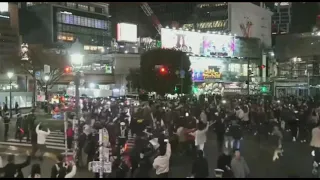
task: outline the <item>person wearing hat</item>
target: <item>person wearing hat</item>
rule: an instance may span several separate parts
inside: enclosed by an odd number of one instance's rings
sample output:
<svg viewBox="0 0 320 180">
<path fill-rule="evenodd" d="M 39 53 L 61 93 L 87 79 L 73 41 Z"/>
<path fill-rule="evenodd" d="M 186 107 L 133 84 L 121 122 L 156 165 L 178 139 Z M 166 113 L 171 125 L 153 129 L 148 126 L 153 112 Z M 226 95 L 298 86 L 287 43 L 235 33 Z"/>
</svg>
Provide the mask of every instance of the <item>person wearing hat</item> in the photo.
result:
<svg viewBox="0 0 320 180">
<path fill-rule="evenodd" d="M 6 112 L 4 118 L 4 129 L 5 127 L 4 132 L 4 136 L 5 142 L 8 138 L 9 125 L 10 121 L 9 112 Z"/>
</svg>

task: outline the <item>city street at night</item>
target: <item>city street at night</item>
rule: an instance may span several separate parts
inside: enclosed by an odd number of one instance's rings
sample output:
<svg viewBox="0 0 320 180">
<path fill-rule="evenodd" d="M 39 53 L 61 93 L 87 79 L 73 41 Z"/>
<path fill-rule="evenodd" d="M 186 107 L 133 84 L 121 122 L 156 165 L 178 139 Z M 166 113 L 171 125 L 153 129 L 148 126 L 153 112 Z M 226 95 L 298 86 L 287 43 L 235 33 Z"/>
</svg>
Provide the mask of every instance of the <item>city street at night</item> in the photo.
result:
<svg viewBox="0 0 320 180">
<path fill-rule="evenodd" d="M 253 135 L 245 138 L 242 145 L 242 154 L 247 162 L 251 172 L 250 177 L 263 178 L 263 177 L 272 178 L 280 177 L 281 178 L 285 178 L 291 175 L 297 175 L 304 178 L 311 177 L 312 160 L 310 155 L 311 149 L 307 144 L 288 142 L 284 143 L 284 156 L 274 162 L 272 160 L 273 152 L 270 146 L 266 142 L 259 144 Z M 170 166 L 170 177 L 178 178 L 182 178 L 190 176 L 192 164 L 192 158 L 190 157 L 172 155 L 172 163 Z M 205 147 L 205 154 L 208 160 L 210 173 L 210 177 L 214 177 L 214 169 L 216 168 L 217 160 L 219 154 L 217 150 L 216 143 L 213 133 L 209 133 L 208 136 L 209 139 Z M 18 153 L 16 157 L 16 162 L 23 162 L 25 159 L 25 148 L 17 148 L 21 150 L 14 151 L 2 146 L 0 150 L 2 153 L 1 155 L 4 160 L 4 164 L 6 163 L 5 158 L 6 160 L 5 154 L 14 153 Z M 42 162 L 33 159 L 31 164 L 38 163 L 49 168 L 43 168 L 41 176 L 45 178 L 50 177 L 51 169 L 50 169 L 54 164 L 54 160 L 48 158 L 44 158 L 46 159 Z M 77 171 L 75 178 L 93 177 L 93 174 L 86 169 L 82 169 Z M 31 166 L 27 166 L 23 171 L 25 175 L 29 175 Z"/>
</svg>

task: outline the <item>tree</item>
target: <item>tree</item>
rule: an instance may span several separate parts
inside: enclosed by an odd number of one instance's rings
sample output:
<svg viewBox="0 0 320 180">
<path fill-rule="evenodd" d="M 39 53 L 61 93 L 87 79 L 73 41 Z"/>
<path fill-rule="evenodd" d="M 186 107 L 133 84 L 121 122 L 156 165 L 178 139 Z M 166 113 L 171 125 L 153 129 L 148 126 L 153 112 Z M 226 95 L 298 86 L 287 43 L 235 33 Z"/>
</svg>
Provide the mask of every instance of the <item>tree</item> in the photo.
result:
<svg viewBox="0 0 320 180">
<path fill-rule="evenodd" d="M 141 55 L 140 67 L 140 71 L 141 87 L 148 91 L 153 91 L 161 95 L 168 93 L 174 93 L 175 86 L 182 86 L 181 91 L 186 94 L 190 93 L 191 91 L 192 82 L 190 68 L 191 63 L 188 56 L 183 52 L 174 50 L 164 49 L 155 49 L 146 52 Z M 185 76 L 182 80 L 180 77 L 180 72 L 182 69 L 185 73 Z"/>
<path fill-rule="evenodd" d="M 29 74 L 34 80 L 34 84 L 33 103 L 33 108 L 35 105 L 35 97 L 36 83 L 41 91 L 45 91 L 47 99 L 47 89 L 52 87 L 60 78 L 64 74 L 63 70 L 67 62 L 67 55 L 58 54 L 54 52 L 46 51 L 42 45 L 29 45 L 27 55 L 28 53 L 29 60 L 27 61 L 21 60 L 21 56 L 13 56 L 12 60 L 13 59 L 12 63 L 15 68 L 15 70 L 25 74 Z M 43 71 L 44 65 L 50 65 L 50 72 L 44 75 Z M 40 77 L 36 77 L 36 71 L 41 73 Z M 45 75 L 49 77 L 48 81 L 43 80 Z"/>
<path fill-rule="evenodd" d="M 140 68 L 130 68 L 129 71 L 129 73 L 127 77 L 126 76 L 127 84 L 127 88 L 129 92 L 134 92 L 132 91 L 139 90 L 140 88 Z"/>
</svg>

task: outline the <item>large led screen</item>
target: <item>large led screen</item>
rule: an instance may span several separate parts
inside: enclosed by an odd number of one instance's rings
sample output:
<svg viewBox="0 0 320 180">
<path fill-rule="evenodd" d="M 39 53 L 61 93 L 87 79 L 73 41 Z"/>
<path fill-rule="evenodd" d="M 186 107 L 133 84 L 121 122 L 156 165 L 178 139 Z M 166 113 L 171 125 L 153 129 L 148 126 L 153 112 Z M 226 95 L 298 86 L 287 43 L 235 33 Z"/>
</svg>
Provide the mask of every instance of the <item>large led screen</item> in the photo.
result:
<svg viewBox="0 0 320 180">
<path fill-rule="evenodd" d="M 222 35 L 212 34 L 205 34 L 203 37 L 203 54 L 201 55 L 208 56 L 208 55 L 215 56 L 233 56 L 233 54 L 235 47 L 234 38 L 231 36 Z"/>
<path fill-rule="evenodd" d="M 233 36 L 225 35 L 212 34 L 206 33 L 202 33 L 191 31 L 176 30 L 163 28 L 161 31 L 161 38 L 162 48 L 171 49 L 181 50 L 181 51 L 190 53 L 191 55 L 216 56 L 232 56 L 235 48 L 234 38 Z"/>
<path fill-rule="evenodd" d="M 205 57 L 190 57 L 191 66 L 192 72 L 192 78 L 193 82 L 201 82 L 221 79 L 222 77 L 222 72 L 224 71 L 225 67 L 225 65 L 221 59 Z"/>
<path fill-rule="evenodd" d="M 122 23 L 118 23 L 117 26 L 117 41 L 133 42 L 137 42 L 138 41 L 137 34 L 137 26 L 136 24 Z"/>
<path fill-rule="evenodd" d="M 175 30 L 169 29 L 163 29 L 165 28 L 161 29 L 161 38 L 162 48 L 180 50 L 184 52 L 188 52 L 193 54 L 200 55 L 200 51 L 202 42 L 202 37 L 201 39 L 200 33 L 188 31 Z"/>
</svg>

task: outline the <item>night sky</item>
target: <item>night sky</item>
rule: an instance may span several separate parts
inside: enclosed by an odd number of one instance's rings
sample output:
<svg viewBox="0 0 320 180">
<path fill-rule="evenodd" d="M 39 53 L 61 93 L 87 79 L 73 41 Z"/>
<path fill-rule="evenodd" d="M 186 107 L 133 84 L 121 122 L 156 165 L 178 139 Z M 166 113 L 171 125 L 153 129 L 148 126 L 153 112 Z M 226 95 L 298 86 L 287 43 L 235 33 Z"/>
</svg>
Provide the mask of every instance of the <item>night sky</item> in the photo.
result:
<svg viewBox="0 0 320 180">
<path fill-rule="evenodd" d="M 139 24 L 138 29 L 139 36 L 154 36 L 156 33 L 156 31 L 152 24 L 152 22 L 143 12 L 139 5 L 139 2 L 129 3 L 120 3 L 112 2 L 110 6 L 111 15 L 112 15 L 114 22 L 124 22 L 135 23 Z M 317 5 L 315 6 L 315 2 L 294 2 L 292 6 L 292 23 L 290 29 L 291 33 L 295 33 L 310 32 L 316 21 L 316 17 L 319 13 L 320 3 L 316 3 Z M 185 21 L 183 18 L 190 19 L 190 12 L 185 10 L 186 8 L 190 8 L 190 6 L 195 6 L 194 2 L 187 3 L 165 2 L 168 5 L 161 9 L 154 8 L 164 4 L 164 2 L 151 2 L 149 4 L 157 16 L 163 26 L 170 25 L 169 22 L 174 21 L 178 21 L 177 19 L 183 19 L 179 21 Z M 273 9 L 273 3 L 266 3 L 267 7 Z M 174 16 L 167 16 L 171 13 L 166 13 L 162 11 L 173 12 Z M 163 12 L 157 14 L 158 11 Z"/>
</svg>

